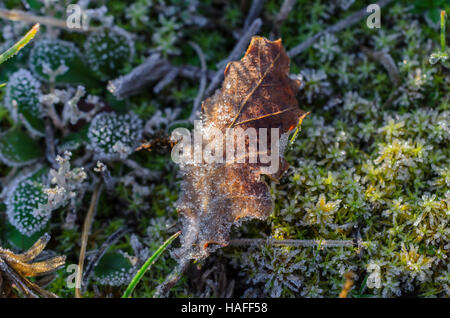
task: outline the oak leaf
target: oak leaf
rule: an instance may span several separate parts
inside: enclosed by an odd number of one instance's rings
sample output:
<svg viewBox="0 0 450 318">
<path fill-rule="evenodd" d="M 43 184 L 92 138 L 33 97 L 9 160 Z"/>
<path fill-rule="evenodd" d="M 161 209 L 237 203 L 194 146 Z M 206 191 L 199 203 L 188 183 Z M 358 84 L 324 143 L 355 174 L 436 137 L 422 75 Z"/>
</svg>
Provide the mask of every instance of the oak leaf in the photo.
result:
<svg viewBox="0 0 450 318">
<path fill-rule="evenodd" d="M 259 143 L 261 136 L 260 127 L 268 130 L 266 137 L 269 148 L 272 142 L 279 144 L 280 151 L 277 157 L 279 164 L 275 171 L 268 169 L 270 164 L 258 158 L 250 164 L 249 159 L 252 154 L 258 154 L 260 147 L 254 148 L 248 139 L 245 139 L 245 163 L 238 162 L 239 156 L 228 162 L 224 151 L 222 155 L 223 162 L 206 162 L 204 158 L 199 162 L 191 161 L 180 163 L 180 171 L 182 176 L 180 197 L 177 203 L 177 210 L 181 214 L 183 226 L 182 247 L 176 254 L 180 257 L 199 259 L 206 257 L 217 248 L 228 244 L 231 226 L 240 220 L 252 218 L 266 219 L 272 211 L 273 205 L 268 186 L 261 178 L 262 173 L 277 181 L 288 167 L 283 155 L 291 131 L 298 126 L 307 114 L 299 108 L 295 95 L 300 86 L 300 81 L 289 78 L 289 59 L 281 44 L 281 40 L 271 41 L 261 37 L 253 37 L 245 55 L 240 61 L 229 62 L 224 72 L 225 78 L 221 89 L 217 90 L 214 95 L 204 101 L 202 105 L 201 135 L 203 145 L 214 144 L 216 136 L 213 132 L 218 130 L 225 135 L 230 128 L 255 129 Z M 274 138 L 270 135 L 271 128 L 278 128 L 279 136 Z M 228 142 L 225 137 L 218 142 Z M 272 150 L 268 149 L 267 155 L 271 155 Z M 237 143 L 237 136 L 231 138 Z"/>
</svg>

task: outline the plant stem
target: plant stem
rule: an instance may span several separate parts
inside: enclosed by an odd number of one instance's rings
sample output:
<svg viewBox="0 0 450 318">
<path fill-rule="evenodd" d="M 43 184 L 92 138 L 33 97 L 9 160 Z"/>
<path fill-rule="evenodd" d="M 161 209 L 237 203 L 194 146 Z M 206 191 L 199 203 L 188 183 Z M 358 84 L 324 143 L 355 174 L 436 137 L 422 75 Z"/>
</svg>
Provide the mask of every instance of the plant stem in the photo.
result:
<svg viewBox="0 0 450 318">
<path fill-rule="evenodd" d="M 298 134 L 301 130 L 301 125 L 305 117 L 309 115 L 311 113 L 309 112 L 308 112 L 304 114 L 299 118 L 298 124 L 294 133 L 290 140 L 290 145 L 292 145 L 295 141 L 296 138 Z"/>
<path fill-rule="evenodd" d="M 153 298 L 157 298 L 166 297 L 167 294 L 170 290 L 181 278 L 183 274 L 187 269 L 190 263 L 191 259 L 188 257 L 184 257 L 178 260 L 179 263 L 172 272 L 168 275 L 163 283 L 157 287 L 155 294 L 154 293 Z"/>
<path fill-rule="evenodd" d="M 235 239 L 230 241 L 230 246 L 239 246 L 262 245 L 276 245 L 293 246 L 312 247 L 316 246 L 321 248 L 324 247 L 350 247 L 354 246 L 354 242 L 351 240 L 307 240 L 287 239 L 283 240 L 265 239 L 247 239 Z"/>
<path fill-rule="evenodd" d="M 87 242 L 89 234 L 98 202 L 98 200 L 101 192 L 102 184 L 101 182 L 97 183 L 97 184 L 92 196 L 90 204 L 89 209 L 84 222 L 82 235 L 81 240 L 81 244 L 79 260 L 78 269 L 76 278 L 75 297 L 80 298 L 82 297 L 81 290 L 81 285 L 83 273 L 83 268 L 86 251 Z"/>
<path fill-rule="evenodd" d="M 129 298 L 134 289 L 139 282 L 142 278 L 145 273 L 154 263 L 158 258 L 165 250 L 181 233 L 180 231 L 173 235 L 161 245 L 158 249 L 144 264 L 136 274 L 131 281 L 123 295 L 122 298 Z"/>
<path fill-rule="evenodd" d="M 352 14 L 341 20 L 335 24 L 324 29 L 310 37 L 300 44 L 288 51 L 288 56 L 291 58 L 301 53 L 307 49 L 311 46 L 322 36 L 327 33 L 336 33 L 355 24 L 367 16 L 367 12 L 365 6 L 364 8 Z M 381 0 L 376 3 L 381 7 L 386 6 L 392 2 L 392 0 Z"/>
<path fill-rule="evenodd" d="M 4 63 L 7 60 L 12 57 L 16 54 L 26 45 L 31 41 L 39 30 L 40 24 L 36 24 L 26 33 L 27 34 L 23 37 L 15 44 L 5 52 L 4 53 L 0 55 L 0 64 Z"/>
<path fill-rule="evenodd" d="M 440 36 L 441 44 L 441 51 L 444 53 L 446 49 L 445 32 L 446 32 L 445 28 L 446 24 L 446 13 L 443 9 L 441 12 L 441 38 Z"/>
<path fill-rule="evenodd" d="M 38 23 L 44 25 L 56 27 L 64 29 L 70 32 L 90 32 L 95 31 L 99 29 L 98 27 L 90 27 L 86 30 L 82 28 L 69 28 L 66 21 L 47 16 L 40 16 L 34 15 L 30 13 L 19 10 L 14 10 L 0 9 L 0 18 L 1 18 L 13 21 L 21 21 L 29 23 Z"/>
</svg>

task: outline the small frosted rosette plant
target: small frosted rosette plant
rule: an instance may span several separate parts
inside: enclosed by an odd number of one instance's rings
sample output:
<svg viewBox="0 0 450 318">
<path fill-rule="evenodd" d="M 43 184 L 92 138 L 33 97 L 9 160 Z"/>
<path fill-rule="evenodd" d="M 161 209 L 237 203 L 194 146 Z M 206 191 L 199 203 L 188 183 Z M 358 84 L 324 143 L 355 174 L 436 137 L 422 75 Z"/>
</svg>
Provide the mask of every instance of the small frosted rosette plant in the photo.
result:
<svg viewBox="0 0 450 318">
<path fill-rule="evenodd" d="M 114 27 L 112 28 L 105 28 L 97 32 L 91 34 L 86 41 L 84 45 L 87 61 L 89 65 L 98 76 L 103 79 L 110 79 L 118 75 L 118 70 L 122 69 L 125 65 L 127 63 L 131 61 L 134 55 L 134 44 L 129 34 L 119 27 Z"/>
<path fill-rule="evenodd" d="M 126 159 L 135 149 L 139 141 L 142 137 L 143 127 L 143 122 L 138 116 L 132 113 L 127 114 L 105 113 L 101 113 L 95 117 L 92 121 L 88 132 L 89 146 L 99 159 L 109 161 L 113 160 Z"/>
</svg>

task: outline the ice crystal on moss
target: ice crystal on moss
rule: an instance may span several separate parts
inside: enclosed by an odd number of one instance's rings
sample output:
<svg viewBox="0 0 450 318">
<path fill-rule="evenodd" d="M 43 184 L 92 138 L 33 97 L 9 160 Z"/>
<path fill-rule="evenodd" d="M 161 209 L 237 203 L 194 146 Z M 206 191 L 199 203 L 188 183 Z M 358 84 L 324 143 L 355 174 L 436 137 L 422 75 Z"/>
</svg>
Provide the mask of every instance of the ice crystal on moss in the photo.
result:
<svg viewBox="0 0 450 318">
<path fill-rule="evenodd" d="M 304 83 L 302 88 L 305 92 L 309 104 L 313 98 L 322 94 L 327 95 L 331 94 L 331 85 L 327 80 L 327 75 L 323 70 L 305 69 L 301 71 L 301 74 L 304 79 Z"/>
<path fill-rule="evenodd" d="M 253 269 L 255 274 L 249 278 L 249 281 L 256 283 L 264 283 L 264 290 L 272 297 L 279 297 L 283 294 L 283 289 L 287 288 L 295 292 L 299 292 L 299 288 L 302 284 L 298 276 L 298 272 L 305 267 L 305 260 L 295 262 L 295 258 L 300 251 L 289 251 L 279 248 L 264 248 L 261 253 L 253 248 L 254 253 L 247 253 L 243 260 L 243 266 L 245 267 L 249 266 L 248 270 L 252 271 Z"/>
<path fill-rule="evenodd" d="M 319 51 L 320 59 L 321 63 L 322 62 L 332 61 L 335 55 L 340 53 L 340 47 L 337 45 L 338 41 L 336 37 L 333 34 L 327 33 L 325 35 L 321 37 L 319 41 L 312 46 Z"/>
<path fill-rule="evenodd" d="M 324 225 L 328 225 L 333 223 L 333 218 L 335 213 L 339 207 L 341 200 L 327 202 L 324 194 L 320 194 L 316 204 L 315 205 L 309 204 L 305 204 L 305 209 L 306 213 L 304 219 L 305 224 L 310 224 L 308 225 L 316 224 L 324 226 Z"/>
</svg>

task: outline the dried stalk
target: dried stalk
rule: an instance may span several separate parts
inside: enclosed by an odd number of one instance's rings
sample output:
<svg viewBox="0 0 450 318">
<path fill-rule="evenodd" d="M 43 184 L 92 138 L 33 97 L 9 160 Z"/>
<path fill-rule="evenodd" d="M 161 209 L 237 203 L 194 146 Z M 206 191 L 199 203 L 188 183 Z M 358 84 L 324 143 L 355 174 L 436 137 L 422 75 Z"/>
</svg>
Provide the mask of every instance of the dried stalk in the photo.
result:
<svg viewBox="0 0 450 318">
<path fill-rule="evenodd" d="M 157 93 L 159 91 L 172 80 L 178 76 L 196 80 L 201 79 L 203 74 L 197 67 L 191 66 L 174 66 L 167 60 L 161 57 L 159 54 L 155 53 L 149 57 L 140 65 L 135 68 L 127 75 L 114 79 L 108 83 L 108 90 L 118 98 L 120 99 L 137 94 L 153 83 L 157 83 L 153 90 Z M 207 77 L 212 78 L 215 72 L 207 72 Z"/>
<path fill-rule="evenodd" d="M 140 165 L 135 161 L 130 159 L 126 159 L 126 160 L 122 162 L 134 171 L 131 173 L 135 173 L 138 177 L 149 180 L 157 180 L 161 177 L 161 173 L 149 170 L 150 169 L 145 168 Z"/>
<path fill-rule="evenodd" d="M 275 17 L 274 19 L 272 31 L 272 37 L 275 38 L 280 36 L 280 30 L 281 26 L 283 23 L 287 18 L 292 9 L 295 4 L 296 0 L 284 0 L 279 12 Z"/>
<path fill-rule="evenodd" d="M 89 209 L 84 222 L 81 240 L 81 244 L 79 260 L 78 269 L 76 277 L 75 298 L 82 298 L 81 290 L 81 286 L 83 274 L 83 269 L 86 250 L 89 233 L 92 225 L 94 216 L 96 211 L 102 187 L 102 183 L 98 182 L 93 193 L 90 204 Z"/>
<path fill-rule="evenodd" d="M 230 241 L 230 246 L 239 246 L 262 245 L 279 245 L 292 246 L 311 247 L 315 246 L 322 247 L 350 247 L 354 246 L 353 240 L 303 240 L 289 239 L 285 240 L 263 239 L 253 239 L 235 239 Z"/>
<path fill-rule="evenodd" d="M 363 19 L 367 14 L 366 7 L 356 12 L 344 19 L 320 32 L 317 33 L 302 43 L 288 51 L 288 56 L 291 57 L 295 56 L 301 53 L 308 48 L 317 41 L 321 37 L 327 33 L 335 33 L 340 31 L 350 26 Z M 377 4 L 381 7 L 388 5 L 393 0 L 380 0 Z"/>
<path fill-rule="evenodd" d="M 200 84 L 198 93 L 194 101 L 193 108 L 190 116 L 189 121 L 192 122 L 197 118 L 198 118 L 198 113 L 200 109 L 202 99 L 205 91 L 207 76 L 207 70 L 206 59 L 204 54 L 202 50 L 196 43 L 190 42 L 188 43 L 191 45 L 198 55 L 200 60 L 201 65 L 201 69 L 202 75 L 200 80 Z"/>
<path fill-rule="evenodd" d="M 251 24 L 259 15 L 264 6 L 266 0 L 253 0 L 247 16 L 245 20 L 243 30 L 247 30 Z"/>
<path fill-rule="evenodd" d="M 94 269 L 97 265 L 100 259 L 101 259 L 108 249 L 108 248 L 114 244 L 128 232 L 128 230 L 124 228 L 121 228 L 108 237 L 95 254 L 90 260 L 86 267 L 86 270 L 83 275 L 82 284 L 82 292 L 85 292 Z"/>
<path fill-rule="evenodd" d="M 0 9 L 0 18 L 15 21 L 21 21 L 31 23 L 38 23 L 44 25 L 62 28 L 68 31 L 73 32 L 91 32 L 100 29 L 96 27 L 89 27 L 85 30 L 84 28 L 69 28 L 65 20 L 62 20 L 51 17 L 34 15 L 30 13 L 19 10 L 14 10 Z"/>
<path fill-rule="evenodd" d="M 163 283 L 157 287 L 157 289 L 153 297 L 155 298 L 159 298 L 166 297 L 171 288 L 178 282 L 187 268 L 190 263 L 190 259 L 188 258 L 183 258 L 178 265 L 169 275 Z"/>
</svg>

